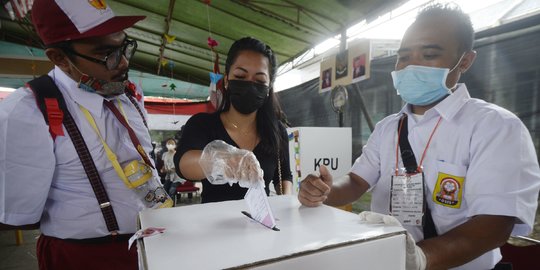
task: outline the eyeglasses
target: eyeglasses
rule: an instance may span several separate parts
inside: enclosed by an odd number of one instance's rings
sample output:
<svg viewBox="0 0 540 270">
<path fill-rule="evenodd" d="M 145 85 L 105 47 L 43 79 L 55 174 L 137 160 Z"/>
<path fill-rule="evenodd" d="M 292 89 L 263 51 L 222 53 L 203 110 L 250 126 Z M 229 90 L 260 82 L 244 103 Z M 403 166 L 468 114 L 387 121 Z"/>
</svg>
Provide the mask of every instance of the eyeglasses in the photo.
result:
<svg viewBox="0 0 540 270">
<path fill-rule="evenodd" d="M 102 59 L 98 59 L 85 55 L 79 53 L 69 47 L 63 48 L 72 54 L 93 62 L 102 64 L 106 66 L 108 70 L 113 70 L 117 68 L 121 61 L 121 57 L 123 56 L 129 61 L 135 53 L 137 46 L 137 40 L 130 40 L 126 39 L 121 47 L 117 48 Z"/>
</svg>

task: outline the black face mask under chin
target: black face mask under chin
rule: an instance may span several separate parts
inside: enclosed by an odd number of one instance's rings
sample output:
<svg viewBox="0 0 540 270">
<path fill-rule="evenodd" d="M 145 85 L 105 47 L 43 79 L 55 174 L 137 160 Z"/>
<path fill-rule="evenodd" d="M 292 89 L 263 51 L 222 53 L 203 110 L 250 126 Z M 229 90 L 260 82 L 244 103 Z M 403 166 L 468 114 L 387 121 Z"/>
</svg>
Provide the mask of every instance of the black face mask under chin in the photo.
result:
<svg viewBox="0 0 540 270">
<path fill-rule="evenodd" d="M 229 80 L 227 90 L 230 94 L 230 100 L 233 107 L 239 112 L 243 114 L 249 114 L 254 112 L 258 110 L 263 105 L 267 98 L 269 94 L 269 87 L 263 84 L 257 83 L 251 81 L 237 80 Z"/>
</svg>

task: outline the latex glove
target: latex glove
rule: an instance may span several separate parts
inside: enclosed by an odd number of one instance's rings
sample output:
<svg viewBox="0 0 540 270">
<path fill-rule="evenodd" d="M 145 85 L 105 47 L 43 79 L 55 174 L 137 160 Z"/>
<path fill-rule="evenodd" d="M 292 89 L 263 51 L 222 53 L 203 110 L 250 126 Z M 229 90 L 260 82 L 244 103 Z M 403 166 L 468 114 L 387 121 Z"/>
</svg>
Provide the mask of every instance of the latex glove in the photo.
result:
<svg viewBox="0 0 540 270">
<path fill-rule="evenodd" d="M 421 248 L 416 245 L 415 241 L 411 235 L 407 231 L 406 238 L 406 270 L 425 270 L 427 261 L 424 253 Z M 382 224 L 394 226 L 402 226 L 396 218 L 392 216 L 369 211 L 364 211 L 359 214 L 361 220 L 369 224 Z"/>
<path fill-rule="evenodd" d="M 253 152 L 246 150 L 237 148 L 226 143 L 220 140 L 216 140 L 209 143 L 203 150 L 199 163 L 205 175 L 209 182 L 216 185 L 228 183 L 231 185 L 237 183 L 243 187 L 248 188 L 263 181 L 263 172 L 258 161 Z"/>
<path fill-rule="evenodd" d="M 333 180 L 332 176 L 328 170 L 325 166 L 320 166 L 319 173 L 318 175 L 314 174 L 310 174 L 300 182 L 300 189 L 298 194 L 298 198 L 301 204 L 309 207 L 313 207 L 321 205 L 327 198 L 332 186 Z"/>
</svg>

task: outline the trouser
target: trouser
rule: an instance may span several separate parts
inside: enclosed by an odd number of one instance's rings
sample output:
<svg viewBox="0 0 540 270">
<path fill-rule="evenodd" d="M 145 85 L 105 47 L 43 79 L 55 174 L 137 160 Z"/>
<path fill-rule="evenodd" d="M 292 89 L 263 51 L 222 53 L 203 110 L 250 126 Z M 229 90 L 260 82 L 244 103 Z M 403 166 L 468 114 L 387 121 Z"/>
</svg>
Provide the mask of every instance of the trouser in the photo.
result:
<svg viewBox="0 0 540 270">
<path fill-rule="evenodd" d="M 128 243 L 129 235 L 120 235 L 116 238 L 107 237 L 90 239 L 77 240 L 61 239 L 41 234 L 37 242 L 37 253 L 39 270 L 52 270 L 63 269 L 68 270 L 72 269 L 77 270 L 95 269 L 132 270 L 138 270 L 138 261 L 136 243 L 128 251 Z"/>
</svg>

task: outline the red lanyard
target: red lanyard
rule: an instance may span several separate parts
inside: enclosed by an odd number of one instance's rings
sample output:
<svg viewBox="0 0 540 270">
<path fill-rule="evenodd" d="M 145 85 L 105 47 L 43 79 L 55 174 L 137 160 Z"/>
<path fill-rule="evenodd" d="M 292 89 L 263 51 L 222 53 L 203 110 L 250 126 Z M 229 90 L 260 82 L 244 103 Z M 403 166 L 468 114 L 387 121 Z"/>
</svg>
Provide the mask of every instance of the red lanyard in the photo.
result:
<svg viewBox="0 0 540 270">
<path fill-rule="evenodd" d="M 439 119 L 436 124 L 433 130 L 432 131 L 428 141 L 424 150 L 419 165 L 418 163 L 417 171 L 418 173 L 422 172 L 422 169 L 421 169 L 423 161 L 425 157 L 425 155 L 430 144 L 434 134 L 438 127 L 443 117 L 439 117 Z M 405 117 L 402 117 L 399 124 L 398 139 L 398 140 L 396 148 L 396 167 L 395 172 L 397 176 L 398 174 L 398 168 L 399 152 L 400 138 L 401 130 Z"/>
</svg>

